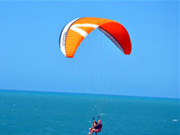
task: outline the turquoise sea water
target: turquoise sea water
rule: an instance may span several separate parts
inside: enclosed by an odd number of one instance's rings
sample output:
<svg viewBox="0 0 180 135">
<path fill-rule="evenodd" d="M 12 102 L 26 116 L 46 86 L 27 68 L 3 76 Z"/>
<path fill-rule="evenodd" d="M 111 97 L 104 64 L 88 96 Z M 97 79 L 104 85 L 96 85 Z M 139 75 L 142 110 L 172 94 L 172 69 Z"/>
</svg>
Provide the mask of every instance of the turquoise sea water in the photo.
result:
<svg viewBox="0 0 180 135">
<path fill-rule="evenodd" d="M 103 125 L 102 132 L 98 135 L 179 135 L 180 133 L 179 128 L 180 130 L 179 120 L 180 122 L 180 101 L 177 99 L 147 98 L 137 97 L 109 96 L 75 94 L 54 93 L 40 92 L 3 91 L 0 91 L 0 135 L 87 135 L 88 130 L 92 123 L 92 116 L 95 116 L 100 115 Z"/>
</svg>

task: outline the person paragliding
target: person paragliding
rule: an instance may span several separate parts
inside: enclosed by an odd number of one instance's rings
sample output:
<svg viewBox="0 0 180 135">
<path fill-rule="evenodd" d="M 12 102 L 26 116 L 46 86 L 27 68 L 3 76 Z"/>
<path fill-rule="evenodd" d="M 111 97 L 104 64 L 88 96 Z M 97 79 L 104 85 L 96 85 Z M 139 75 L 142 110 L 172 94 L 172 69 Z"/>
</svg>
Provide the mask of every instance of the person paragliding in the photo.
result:
<svg viewBox="0 0 180 135">
<path fill-rule="evenodd" d="M 92 135 L 95 131 L 95 134 L 97 135 L 98 132 L 101 132 L 102 124 L 100 119 L 99 119 L 99 115 L 98 117 L 99 121 L 98 119 L 98 122 L 96 122 L 93 116 L 93 120 L 94 120 L 91 128 L 89 128 L 89 131 L 88 135 Z"/>
<path fill-rule="evenodd" d="M 64 56 L 68 58 L 73 58 L 75 54 L 77 49 L 81 43 L 87 36 L 89 34 L 94 30 L 97 29 L 99 30 L 107 36 L 118 48 L 120 50 L 126 55 L 130 55 L 132 47 L 131 46 L 131 42 L 129 34 L 125 27 L 121 24 L 113 20 L 103 18 L 91 17 L 81 17 L 83 18 L 78 18 L 70 22 L 62 29 L 59 39 L 59 43 L 60 49 Z M 101 132 L 102 125 L 101 120 L 98 120 L 98 122 L 95 121 L 93 116 L 93 121 L 94 121 L 92 126 L 89 130 L 89 133 L 87 134 L 91 135 L 95 132 L 96 135 L 97 135 L 98 132 Z"/>
</svg>

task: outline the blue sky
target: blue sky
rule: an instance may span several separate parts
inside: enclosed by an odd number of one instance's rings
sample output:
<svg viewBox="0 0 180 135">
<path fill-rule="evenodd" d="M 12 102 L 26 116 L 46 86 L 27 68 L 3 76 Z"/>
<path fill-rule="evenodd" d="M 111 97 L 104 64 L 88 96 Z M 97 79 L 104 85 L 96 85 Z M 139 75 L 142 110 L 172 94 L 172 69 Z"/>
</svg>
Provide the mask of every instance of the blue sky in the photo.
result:
<svg viewBox="0 0 180 135">
<path fill-rule="evenodd" d="M 128 2 L 121 1 L 101 1 L 97 2 L 93 1 L 63 1 L 46 2 L 41 1 L 37 2 L 15 2 L 11 1 L 5 2 L 1 1 L 0 4 L 0 64 L 0 89 L 17 90 L 47 91 L 85 93 L 109 94 L 133 96 L 161 97 L 174 98 L 179 98 L 179 8 L 179 1 L 126 1 Z M 67 23 L 78 17 L 98 17 L 110 19 L 117 21 L 126 27 L 130 35 L 132 44 L 132 52 L 130 56 L 125 55 L 102 33 L 96 30 L 89 34 L 79 47 L 73 59 L 69 59 L 63 56 L 59 48 L 59 36 L 62 29 Z"/>
</svg>

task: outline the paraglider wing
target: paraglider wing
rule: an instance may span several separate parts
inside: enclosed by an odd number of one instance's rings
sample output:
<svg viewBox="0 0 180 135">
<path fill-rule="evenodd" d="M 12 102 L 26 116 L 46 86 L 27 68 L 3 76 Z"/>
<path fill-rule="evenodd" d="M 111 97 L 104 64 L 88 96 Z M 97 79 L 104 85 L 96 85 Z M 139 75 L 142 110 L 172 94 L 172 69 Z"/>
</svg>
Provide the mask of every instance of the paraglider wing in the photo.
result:
<svg viewBox="0 0 180 135">
<path fill-rule="evenodd" d="M 97 28 L 105 34 L 108 38 L 112 40 L 117 47 L 125 54 L 129 55 L 131 52 L 131 43 L 129 35 L 127 31 L 124 26 L 117 22 L 112 20 L 100 18 L 92 17 L 85 17 L 83 18 L 79 18 L 72 21 L 65 26 L 62 31 L 60 37 L 60 47 L 62 52 L 66 57 L 73 58 L 76 51 L 78 47 L 85 37 L 91 32 L 95 29 Z"/>
</svg>

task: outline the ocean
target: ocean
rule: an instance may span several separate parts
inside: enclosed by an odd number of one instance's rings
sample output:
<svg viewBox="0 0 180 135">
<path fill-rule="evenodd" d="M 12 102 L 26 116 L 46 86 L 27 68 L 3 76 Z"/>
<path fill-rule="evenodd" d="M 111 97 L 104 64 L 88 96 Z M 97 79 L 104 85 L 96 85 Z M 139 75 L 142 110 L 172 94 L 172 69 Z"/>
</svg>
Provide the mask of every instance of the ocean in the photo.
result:
<svg viewBox="0 0 180 135">
<path fill-rule="evenodd" d="M 97 135 L 180 135 L 180 127 L 179 123 L 180 119 L 180 99 L 151 98 L 143 97 L 137 97 L 102 95 L 74 94 L 66 93 L 37 92 L 18 91 L 10 91 L 0 90 L 0 135 L 87 135 L 89 128 L 92 124 L 93 118 L 92 120 L 93 115 L 97 121 L 99 115 L 103 125 L 102 131 Z"/>
</svg>

